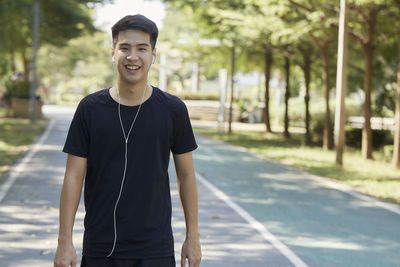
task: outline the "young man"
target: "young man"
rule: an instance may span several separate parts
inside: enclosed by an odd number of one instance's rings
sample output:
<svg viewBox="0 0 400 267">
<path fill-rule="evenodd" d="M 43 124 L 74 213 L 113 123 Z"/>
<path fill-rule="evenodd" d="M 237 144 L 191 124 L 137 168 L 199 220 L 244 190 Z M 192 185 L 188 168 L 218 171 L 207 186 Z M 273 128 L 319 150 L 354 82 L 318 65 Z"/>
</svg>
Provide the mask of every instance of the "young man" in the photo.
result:
<svg viewBox="0 0 400 267">
<path fill-rule="evenodd" d="M 171 204 L 168 171 L 170 154 L 172 150 L 176 170 L 180 195 L 185 217 L 186 229 L 186 239 L 182 247 L 181 260 L 184 267 L 187 259 L 190 267 L 200 266 L 201 254 L 198 226 L 198 213 L 196 181 L 191 152 L 197 148 L 185 105 L 178 98 L 168 94 L 148 84 L 148 72 L 156 57 L 155 46 L 158 34 L 158 30 L 154 22 L 141 15 L 125 16 L 112 27 L 113 46 L 112 57 L 117 73 L 117 85 L 109 89 L 105 89 L 85 97 L 80 103 L 74 116 L 63 151 L 68 153 L 63 187 L 60 200 L 60 224 L 57 250 L 54 261 L 54 266 L 76 266 L 76 254 L 72 240 L 73 226 L 84 180 L 84 196 L 86 213 L 84 222 L 85 226 L 81 266 L 95 266 L 170 267 L 175 266 L 174 245 L 171 227 Z"/>
</svg>

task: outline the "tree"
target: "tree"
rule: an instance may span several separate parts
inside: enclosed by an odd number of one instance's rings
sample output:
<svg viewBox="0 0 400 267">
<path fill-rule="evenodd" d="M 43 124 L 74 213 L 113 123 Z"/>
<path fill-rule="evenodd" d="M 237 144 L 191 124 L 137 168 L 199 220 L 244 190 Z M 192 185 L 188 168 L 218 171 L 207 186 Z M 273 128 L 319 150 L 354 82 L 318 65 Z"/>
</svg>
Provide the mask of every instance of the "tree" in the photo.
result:
<svg viewBox="0 0 400 267">
<path fill-rule="evenodd" d="M 323 1 L 293 0 L 288 0 L 288 3 L 295 6 L 298 13 L 301 18 L 300 24 L 305 34 L 309 35 L 311 41 L 318 49 L 323 65 L 323 79 L 325 103 L 325 115 L 323 137 L 323 148 L 326 150 L 333 148 L 333 135 L 332 137 L 330 102 L 331 76 L 331 60 L 333 57 L 331 46 L 335 39 L 335 35 L 332 30 L 331 24 L 337 20 L 336 16 L 335 7 L 328 1 Z"/>
<path fill-rule="evenodd" d="M 174 3 L 182 9 L 189 5 L 192 8 L 196 22 L 203 37 L 216 38 L 220 39 L 223 46 L 227 47 L 231 51 L 227 54 L 232 54 L 233 43 L 240 51 L 240 56 L 245 55 L 247 70 L 252 69 L 260 69 L 260 65 L 263 64 L 266 81 L 265 82 L 265 104 L 264 115 L 266 127 L 266 132 L 271 132 L 271 128 L 269 118 L 269 81 L 271 73 L 273 46 L 270 39 L 270 36 L 274 29 L 276 19 L 273 15 L 274 11 L 269 4 L 262 0 L 228 1 L 221 1 L 213 0 L 205 2 L 194 1 L 188 0 L 184 1 L 170 0 L 165 0 L 165 2 Z M 252 58 L 253 53 L 260 53 L 264 59 L 264 63 Z M 244 64 L 238 64 L 240 67 Z M 231 64 L 230 69 L 233 69 Z M 233 77 L 231 70 L 231 77 Z"/>
<path fill-rule="evenodd" d="M 313 50 L 311 44 L 308 32 L 309 25 L 304 24 L 304 14 L 300 14 L 298 6 L 287 1 L 285 2 L 275 2 L 276 17 L 279 19 L 279 23 L 275 24 L 273 36 L 274 44 L 279 47 L 283 54 L 285 63 L 284 64 L 285 73 L 286 77 L 284 126 L 284 136 L 289 138 L 289 116 L 288 107 L 290 95 L 290 82 L 291 78 L 290 75 L 291 61 L 295 62 L 303 70 L 304 78 L 304 84 L 306 89 L 305 96 L 305 113 L 306 139 L 305 144 L 311 145 L 310 124 L 309 102 L 310 96 L 309 92 L 311 73 L 312 54 Z M 295 60 L 299 57 L 297 52 L 300 52 L 301 60 Z"/>
<path fill-rule="evenodd" d="M 394 143 L 394 147 L 392 163 L 393 166 L 399 168 L 400 166 L 400 37 L 399 35 L 398 48 L 398 61 L 397 82 L 397 95 L 396 99 L 395 120 L 395 128 Z"/>
<path fill-rule="evenodd" d="M 399 168 L 400 166 L 400 31 L 398 30 L 397 29 L 398 48 L 397 61 L 398 59 L 397 74 L 397 95 L 396 99 L 395 118 L 395 125 L 394 146 L 392 164 L 395 167 Z M 395 4 L 396 5 L 398 14 L 400 13 L 400 0 L 394 0 Z M 399 14 L 398 16 L 397 14 L 397 21 L 400 17 Z"/>
<path fill-rule="evenodd" d="M 275 44 L 271 37 L 274 31 L 282 23 L 277 15 L 277 7 L 273 1 L 268 2 L 260 0 L 250 2 L 253 6 L 247 14 L 248 18 L 246 20 L 247 30 L 242 33 L 248 39 L 252 40 L 252 43 L 246 47 L 255 50 L 261 51 L 264 61 L 263 66 L 264 64 L 265 87 L 264 102 L 265 106 L 264 108 L 265 130 L 268 134 L 272 132 L 270 120 L 270 88 L 271 72 L 274 59 L 273 55 L 276 50 Z"/>
<path fill-rule="evenodd" d="M 264 104 L 265 102 L 264 114 L 266 129 L 267 134 L 272 132 L 270 120 L 270 110 L 269 106 L 270 98 L 270 89 L 271 71 L 273 60 L 272 50 L 268 44 L 266 44 L 264 50 L 264 56 L 265 68 L 264 72 L 265 78 L 265 85 Z"/>
<path fill-rule="evenodd" d="M 362 156 L 366 159 L 372 159 L 372 133 L 371 122 L 370 122 L 372 113 L 371 106 L 371 99 L 373 71 L 374 52 L 379 44 L 378 40 L 382 39 L 385 34 L 385 30 L 379 29 L 378 18 L 384 20 L 386 16 L 377 16 L 387 10 L 387 7 L 383 1 L 375 0 L 354 1 L 349 4 L 349 16 L 351 23 L 349 29 L 349 37 L 353 38 L 361 46 L 364 57 L 364 86 L 365 98 L 363 106 L 364 125 L 362 131 Z"/>
<path fill-rule="evenodd" d="M 289 49 L 288 49 L 284 52 L 285 56 L 285 65 L 284 63 L 285 75 L 286 79 L 285 86 L 285 103 L 284 122 L 284 137 L 288 138 L 290 136 L 289 131 L 289 114 L 288 110 L 289 108 L 290 88 L 290 61 L 291 53 Z"/>
<path fill-rule="evenodd" d="M 111 67 L 110 52 L 112 45 L 109 34 L 104 32 L 97 32 L 93 34 L 86 34 L 80 37 L 70 40 L 66 46 L 60 47 L 52 45 L 43 45 L 39 51 L 38 58 L 38 73 L 41 86 L 45 91 L 47 97 L 52 89 L 58 90 L 62 94 L 68 91 L 73 91 L 85 95 L 95 89 L 103 88 L 111 84 L 113 77 L 113 72 Z"/>
<path fill-rule="evenodd" d="M 298 65 L 300 65 L 302 69 L 304 74 L 304 78 L 305 94 L 304 98 L 305 104 L 305 127 L 306 131 L 305 136 L 305 144 L 309 146 L 310 146 L 312 142 L 311 138 L 310 127 L 310 110 L 309 106 L 310 96 L 311 69 L 312 62 L 313 48 L 310 44 L 310 43 L 299 44 L 298 49 L 300 51 L 302 58 L 302 62 Z"/>
<path fill-rule="evenodd" d="M 246 8 L 246 3 L 237 0 L 233 1 L 221 1 L 213 0 L 205 2 L 201 2 L 189 0 L 182 1 L 172 0 L 164 0 L 167 2 L 175 4 L 178 8 L 183 8 L 188 5 L 193 11 L 194 18 L 199 27 L 199 31 L 202 37 L 209 38 L 217 38 L 224 47 L 229 48 L 231 57 L 230 62 L 230 93 L 231 91 L 228 133 L 232 133 L 232 110 L 234 99 L 233 80 L 235 72 L 235 50 L 237 46 L 241 47 L 243 40 L 240 33 L 244 31 L 245 23 L 242 22 L 245 18 L 242 13 Z"/>
<path fill-rule="evenodd" d="M 93 4 L 105 2 L 105 0 L 75 0 L 67 1 L 41 0 L 40 11 L 41 17 L 39 27 L 40 40 L 39 45 L 48 44 L 59 46 L 65 45 L 68 40 L 80 36 L 86 32 L 95 32 L 89 6 L 93 6 Z M 7 36 L 7 38 L 2 38 L 0 42 L 0 50 L 5 51 L 11 62 L 11 72 L 16 70 L 15 63 L 16 55 L 20 55 L 23 63 L 23 71 L 25 80 L 29 80 L 29 71 L 32 49 L 32 28 L 31 28 L 33 0 L 3 0 L 0 5 L 0 23 L 5 26 L 0 28 L 0 36 Z"/>
</svg>

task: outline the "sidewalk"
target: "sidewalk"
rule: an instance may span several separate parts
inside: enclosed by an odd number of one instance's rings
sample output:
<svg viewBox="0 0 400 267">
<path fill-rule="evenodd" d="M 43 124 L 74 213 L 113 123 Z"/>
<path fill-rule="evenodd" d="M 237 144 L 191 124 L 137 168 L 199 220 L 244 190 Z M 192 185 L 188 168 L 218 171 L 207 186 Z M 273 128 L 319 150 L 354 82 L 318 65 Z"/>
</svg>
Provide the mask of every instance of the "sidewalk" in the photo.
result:
<svg viewBox="0 0 400 267">
<path fill-rule="evenodd" d="M 0 266 L 4 267 L 37 266 L 51 266 L 57 244 L 58 218 L 58 206 L 64 171 L 66 155 L 61 152 L 62 148 L 74 110 L 69 108 L 46 107 L 45 114 L 52 119 L 42 144 L 36 144 L 34 154 L 22 161 L 22 165 L 17 165 L 12 168 L 15 172 L 19 168 L 19 172 L 15 181 L 0 203 Z M 199 200 L 199 220 L 203 253 L 202 266 L 207 267 L 229 266 L 233 267 L 272 266 L 292 266 L 294 265 L 273 246 L 261 236 L 259 232 L 241 216 L 231 208 L 204 183 L 206 177 L 202 177 L 202 182 L 198 182 Z M 179 200 L 174 169 L 171 161 L 170 169 L 171 191 L 173 206 L 173 226 L 177 266 L 180 266 L 180 250 L 185 234 L 185 225 Z M 81 240 L 82 241 L 84 208 L 81 201 L 77 214 L 74 231 L 74 242 L 79 260 L 82 251 Z"/>
</svg>

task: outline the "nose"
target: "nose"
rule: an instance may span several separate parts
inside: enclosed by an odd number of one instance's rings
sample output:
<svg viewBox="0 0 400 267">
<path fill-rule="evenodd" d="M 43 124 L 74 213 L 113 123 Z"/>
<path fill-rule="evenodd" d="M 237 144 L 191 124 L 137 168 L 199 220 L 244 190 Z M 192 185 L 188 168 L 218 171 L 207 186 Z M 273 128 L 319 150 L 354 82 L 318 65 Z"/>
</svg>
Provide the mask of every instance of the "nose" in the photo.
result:
<svg viewBox="0 0 400 267">
<path fill-rule="evenodd" d="M 138 58 L 137 54 L 135 50 L 133 50 L 128 54 L 127 59 L 130 60 L 134 60 L 138 59 Z"/>
</svg>

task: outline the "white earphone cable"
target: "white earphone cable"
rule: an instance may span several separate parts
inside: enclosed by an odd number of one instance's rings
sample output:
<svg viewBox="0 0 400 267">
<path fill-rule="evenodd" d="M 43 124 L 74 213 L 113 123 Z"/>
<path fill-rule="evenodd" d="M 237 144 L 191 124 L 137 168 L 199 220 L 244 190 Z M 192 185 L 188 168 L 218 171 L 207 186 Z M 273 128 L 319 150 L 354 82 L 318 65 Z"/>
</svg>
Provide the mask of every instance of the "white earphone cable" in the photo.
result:
<svg viewBox="0 0 400 267">
<path fill-rule="evenodd" d="M 113 253 L 115 249 L 117 238 L 116 214 L 117 207 L 122 193 L 123 188 L 126 175 L 127 164 L 128 158 L 128 143 L 130 135 L 134 125 L 137 118 L 143 102 L 147 88 L 150 85 L 146 85 L 146 86 L 143 93 L 142 99 L 139 106 L 129 130 L 128 134 L 126 136 L 125 130 L 123 126 L 120 109 L 121 102 L 120 98 L 118 85 L 117 84 L 116 88 L 118 99 L 118 113 L 120 124 L 123 134 L 125 142 L 125 162 L 123 176 L 121 183 L 119 194 L 114 207 L 113 217 L 114 229 L 114 239 L 113 246 L 111 252 L 105 257 L 110 257 Z"/>
</svg>

